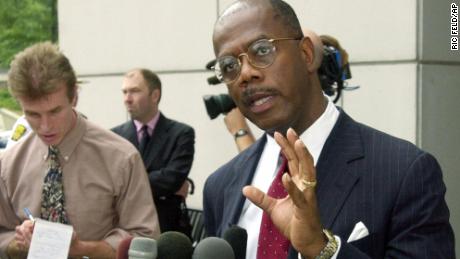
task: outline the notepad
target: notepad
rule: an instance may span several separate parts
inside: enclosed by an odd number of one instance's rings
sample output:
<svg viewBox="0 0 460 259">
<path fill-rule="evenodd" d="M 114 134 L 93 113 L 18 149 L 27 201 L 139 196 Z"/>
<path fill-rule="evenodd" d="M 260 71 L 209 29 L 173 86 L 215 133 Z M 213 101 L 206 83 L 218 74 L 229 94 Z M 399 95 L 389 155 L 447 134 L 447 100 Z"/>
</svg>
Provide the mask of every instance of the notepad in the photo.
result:
<svg viewBox="0 0 460 259">
<path fill-rule="evenodd" d="M 71 226 L 58 223 L 55 223 L 43 220 L 37 219 L 35 223 L 34 229 L 30 246 L 27 259 L 67 259 L 68 255 L 73 231 L 73 227 Z"/>
</svg>

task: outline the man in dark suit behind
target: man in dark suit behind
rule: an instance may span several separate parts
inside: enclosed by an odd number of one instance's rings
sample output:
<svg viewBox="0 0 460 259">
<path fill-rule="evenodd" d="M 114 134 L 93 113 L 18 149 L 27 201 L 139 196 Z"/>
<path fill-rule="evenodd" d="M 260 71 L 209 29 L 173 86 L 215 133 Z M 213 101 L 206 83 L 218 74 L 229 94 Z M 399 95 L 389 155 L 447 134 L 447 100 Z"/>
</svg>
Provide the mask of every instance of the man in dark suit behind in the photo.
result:
<svg viewBox="0 0 460 259">
<path fill-rule="evenodd" d="M 303 35 L 296 15 L 290 6 L 281 0 L 242 0 L 236 2 L 223 12 L 214 26 L 213 41 L 216 58 L 215 75 L 226 83 L 229 93 L 242 113 L 255 124 L 266 132 L 259 140 L 211 175 L 206 181 L 203 198 L 205 225 L 208 235 L 222 236 L 229 227 L 236 224 L 248 231 L 247 259 L 294 258 L 324 258 L 455 258 L 453 231 L 449 222 L 449 212 L 444 197 L 446 191 L 440 168 L 435 158 L 408 142 L 388 135 L 356 122 L 323 95 L 317 71 L 312 41 Z M 282 165 L 287 159 L 287 166 Z"/>
<path fill-rule="evenodd" d="M 190 236 L 191 227 L 186 212 L 185 200 L 188 189 L 187 178 L 193 163 L 195 134 L 193 128 L 185 124 L 166 118 L 159 110 L 159 104 L 161 97 L 161 82 L 157 75 L 148 69 L 135 69 L 126 74 L 123 81 L 122 90 L 126 107 L 131 116 L 131 120 L 111 129 L 116 133 L 130 141 L 138 149 L 142 156 L 148 175 L 155 204 L 157 208 L 161 231 L 180 231 Z"/>
</svg>

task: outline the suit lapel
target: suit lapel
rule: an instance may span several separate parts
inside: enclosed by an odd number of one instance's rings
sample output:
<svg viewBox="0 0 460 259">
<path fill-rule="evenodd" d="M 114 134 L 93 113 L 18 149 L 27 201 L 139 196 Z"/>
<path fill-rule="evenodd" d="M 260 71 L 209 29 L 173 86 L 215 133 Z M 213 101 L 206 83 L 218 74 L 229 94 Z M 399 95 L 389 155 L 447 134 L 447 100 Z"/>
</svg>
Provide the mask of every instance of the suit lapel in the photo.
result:
<svg viewBox="0 0 460 259">
<path fill-rule="evenodd" d="M 336 218 L 353 187 L 358 181 L 360 176 L 353 163 L 354 160 L 364 157 L 363 146 L 361 140 L 360 131 L 357 123 L 341 110 L 339 118 L 336 124 L 324 146 L 316 167 L 318 184 L 317 191 L 318 204 L 322 223 L 326 228 L 331 228 Z"/>
<path fill-rule="evenodd" d="M 226 228 L 238 222 L 246 198 L 242 195 L 242 188 L 251 183 L 262 152 L 266 141 L 266 136 L 264 136 L 255 143 L 248 150 L 241 159 L 241 162 L 237 162 L 232 172 L 233 176 L 224 192 L 225 197 L 224 216 L 223 222 L 228 222 L 229 226 L 223 226 Z"/>
<path fill-rule="evenodd" d="M 340 115 L 336 123 L 323 148 L 316 166 L 317 180 L 318 184 L 316 190 L 321 222 L 324 228 L 331 229 L 350 192 L 358 181 L 360 176 L 353 163 L 353 161 L 364 157 L 363 147 L 359 128 L 357 123 L 352 120 L 344 111 L 339 108 Z M 298 252 L 291 246 L 289 250 L 288 259 L 298 259 Z"/>
<path fill-rule="evenodd" d="M 128 125 L 126 133 L 126 139 L 130 141 L 138 150 L 139 148 L 139 143 L 138 141 L 136 128 L 132 119 Z"/>
<path fill-rule="evenodd" d="M 364 157 L 360 131 L 357 123 L 352 120 L 346 113 L 341 110 L 339 118 L 323 148 L 316 168 L 318 184 L 317 189 L 318 204 L 323 225 L 330 229 L 353 187 L 358 181 L 360 176 L 353 163 L 353 161 Z M 251 183 L 267 137 L 263 137 L 256 142 L 248 151 L 241 162 L 236 163 L 233 171 L 234 175 L 229 181 L 228 186 L 224 192 L 225 197 L 224 216 L 223 222 L 230 224 L 237 224 L 245 199 L 241 191 L 243 187 Z M 244 177 L 236 177 L 239 175 L 244 175 Z"/>
</svg>

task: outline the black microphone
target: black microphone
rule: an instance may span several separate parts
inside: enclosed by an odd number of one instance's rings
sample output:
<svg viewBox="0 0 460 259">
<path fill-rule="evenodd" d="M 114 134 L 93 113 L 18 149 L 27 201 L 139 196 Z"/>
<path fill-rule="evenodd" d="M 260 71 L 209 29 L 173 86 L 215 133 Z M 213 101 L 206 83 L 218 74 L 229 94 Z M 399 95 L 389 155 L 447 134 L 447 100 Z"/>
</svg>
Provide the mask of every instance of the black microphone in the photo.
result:
<svg viewBox="0 0 460 259">
<path fill-rule="evenodd" d="M 157 243 L 154 239 L 143 237 L 137 237 L 133 238 L 130 244 L 128 252 L 129 259 L 156 259 L 157 257 Z"/>
<path fill-rule="evenodd" d="M 228 242 L 222 239 L 215 237 L 208 237 L 199 242 L 195 249 L 193 253 L 192 259 L 235 259 L 235 255 L 231 246 Z"/>
<path fill-rule="evenodd" d="M 234 255 L 235 255 L 235 259 L 244 259 L 246 258 L 247 236 L 248 238 L 247 232 L 245 229 L 240 227 L 236 225 L 234 225 L 227 229 L 224 234 L 223 237 L 224 241 L 225 240 L 230 244 L 233 249 Z"/>
<path fill-rule="evenodd" d="M 158 259 L 190 259 L 193 252 L 192 243 L 188 237 L 184 234 L 180 232 L 172 231 L 168 231 L 161 234 L 157 241 L 158 251 Z"/>
</svg>

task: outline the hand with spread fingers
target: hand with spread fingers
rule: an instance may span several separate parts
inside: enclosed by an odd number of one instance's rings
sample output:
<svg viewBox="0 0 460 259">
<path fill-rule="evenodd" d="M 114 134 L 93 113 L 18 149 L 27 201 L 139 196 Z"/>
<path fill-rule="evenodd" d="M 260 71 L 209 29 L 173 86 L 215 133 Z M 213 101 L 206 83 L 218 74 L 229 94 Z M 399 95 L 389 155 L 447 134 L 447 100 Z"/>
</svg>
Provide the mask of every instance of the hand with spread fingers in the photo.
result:
<svg viewBox="0 0 460 259">
<path fill-rule="evenodd" d="M 269 214 L 271 219 L 277 228 L 288 238 L 295 249 L 307 258 L 313 258 L 319 254 L 326 245 L 327 240 L 323 233 L 319 215 L 315 191 L 316 181 L 316 171 L 313 163 L 313 159 L 309 152 L 294 130 L 289 128 L 286 139 L 281 133 L 275 132 L 274 137 L 276 141 L 281 147 L 282 152 L 288 161 L 289 173 L 284 174 L 282 180 L 284 188 L 286 189 L 289 195 L 282 199 L 274 199 L 253 186 L 247 186 L 243 189 L 243 193 L 249 200 Z"/>
</svg>

